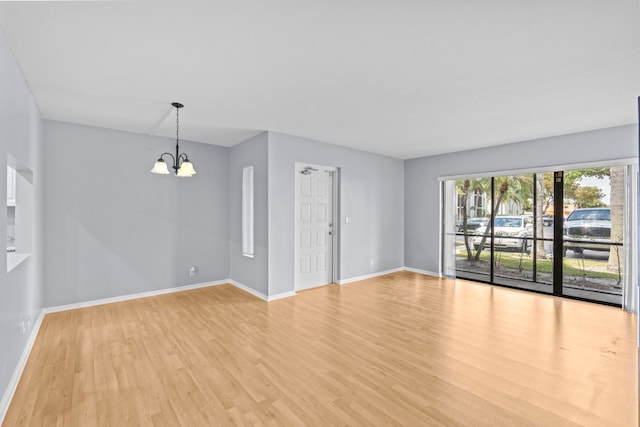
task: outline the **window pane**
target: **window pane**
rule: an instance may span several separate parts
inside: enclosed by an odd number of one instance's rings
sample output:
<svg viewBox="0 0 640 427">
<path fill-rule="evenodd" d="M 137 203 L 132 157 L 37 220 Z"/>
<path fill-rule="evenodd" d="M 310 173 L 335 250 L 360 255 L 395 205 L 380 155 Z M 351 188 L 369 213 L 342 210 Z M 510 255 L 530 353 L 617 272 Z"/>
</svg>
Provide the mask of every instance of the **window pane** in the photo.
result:
<svg viewBox="0 0 640 427">
<path fill-rule="evenodd" d="M 537 191 L 534 187 L 537 177 L 532 174 L 521 174 L 523 175 L 503 176 L 494 177 L 494 209 L 496 213 L 494 220 L 494 238 L 491 244 L 493 252 L 494 278 L 494 283 L 509 286 L 551 293 L 553 290 L 551 285 L 538 283 L 538 264 L 547 265 L 552 271 L 552 262 L 534 257 L 537 252 L 534 248 L 542 231 L 537 229 L 541 222 L 539 218 L 540 210 L 537 206 L 540 202 Z"/>
<path fill-rule="evenodd" d="M 248 257 L 253 257 L 254 251 L 254 171 L 253 166 L 243 167 L 242 198 L 242 254 Z"/>
<path fill-rule="evenodd" d="M 621 303 L 624 265 L 624 249 L 623 240 L 625 197 L 625 166 L 613 166 L 565 171 L 564 176 L 564 205 L 566 218 L 563 225 L 563 294 L 588 299 L 619 304 Z"/>
<path fill-rule="evenodd" d="M 491 278 L 490 273 L 490 254 L 478 246 L 474 247 L 474 239 L 490 232 L 489 226 L 490 220 L 490 211 L 485 208 L 491 205 L 491 178 L 456 179 L 456 191 L 458 195 L 458 204 L 455 224 L 456 232 L 456 276 L 458 277 L 489 282 Z"/>
<path fill-rule="evenodd" d="M 456 225 L 454 219 L 459 211 L 459 205 L 460 197 L 456 191 L 456 182 L 452 180 L 443 182 L 443 190 L 444 198 L 443 202 L 444 210 L 444 215 L 443 246 L 443 274 L 448 277 L 455 277 L 456 273 L 456 253 L 458 248 L 457 244 Z"/>
<path fill-rule="evenodd" d="M 554 172 L 536 173 L 536 201 L 535 205 L 536 213 L 536 235 L 534 249 L 536 261 L 536 282 L 549 285 L 549 292 L 552 292 L 554 256 L 553 250 L 554 234 Z"/>
</svg>

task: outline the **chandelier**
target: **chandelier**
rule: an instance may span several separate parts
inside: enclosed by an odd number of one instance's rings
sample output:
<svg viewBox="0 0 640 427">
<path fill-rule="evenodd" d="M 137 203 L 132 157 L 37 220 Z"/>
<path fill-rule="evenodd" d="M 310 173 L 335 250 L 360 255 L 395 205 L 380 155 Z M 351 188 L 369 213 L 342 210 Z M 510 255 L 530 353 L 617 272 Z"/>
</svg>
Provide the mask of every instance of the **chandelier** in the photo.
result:
<svg viewBox="0 0 640 427">
<path fill-rule="evenodd" d="M 171 157 L 173 163 L 171 167 L 174 169 L 176 176 L 181 177 L 190 177 L 196 173 L 196 172 L 186 153 L 179 153 L 179 110 L 185 106 L 177 102 L 173 102 L 171 105 L 176 108 L 176 141 L 175 156 L 171 153 L 166 152 L 161 154 L 160 158 L 155 163 L 151 172 L 157 174 L 170 174 L 167 164 L 164 159 L 165 155 Z"/>
</svg>

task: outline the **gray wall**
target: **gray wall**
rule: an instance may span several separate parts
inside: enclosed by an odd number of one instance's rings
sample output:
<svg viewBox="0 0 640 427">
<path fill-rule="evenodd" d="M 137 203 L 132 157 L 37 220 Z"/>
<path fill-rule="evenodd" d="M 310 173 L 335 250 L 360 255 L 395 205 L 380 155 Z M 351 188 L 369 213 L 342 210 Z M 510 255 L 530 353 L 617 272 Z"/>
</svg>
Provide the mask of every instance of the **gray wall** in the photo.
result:
<svg viewBox="0 0 640 427">
<path fill-rule="evenodd" d="M 270 296 L 294 290 L 294 237 L 295 163 L 300 162 L 341 168 L 340 223 L 340 279 L 343 280 L 404 266 L 403 236 L 404 232 L 404 162 L 401 160 L 275 132 L 269 132 L 269 289 Z M 349 223 L 345 224 L 345 216 L 349 216 Z"/>
<path fill-rule="evenodd" d="M 32 207 L 31 249 L 33 253 L 28 259 L 7 274 L 5 255 L 0 257 L 0 396 L 4 396 L 11 377 L 27 342 L 28 337 L 42 308 L 43 270 L 43 122 L 42 117 L 9 47 L 6 43 L 4 36 L 0 33 L 0 103 L 0 164 L 5 169 L 8 159 L 17 169 L 26 168 L 33 172 L 33 188 L 28 197 L 32 200 L 22 201 Z M 6 198 L 6 172 L 1 172 L 0 179 L 1 197 Z M 6 229 L 6 209 L 0 209 L 0 229 Z M 21 322 L 26 314 L 32 318 L 24 333 L 22 331 Z M 22 205 L 18 197 L 18 203 Z"/>
<path fill-rule="evenodd" d="M 440 193 L 438 177 L 520 169 L 539 168 L 557 165 L 566 165 L 638 157 L 637 125 L 623 126 L 541 139 L 435 156 L 418 158 L 405 161 L 405 266 L 438 273 L 440 269 L 439 262 L 439 237 Z"/>
<path fill-rule="evenodd" d="M 229 149 L 221 147 L 185 141 L 181 142 L 181 151 L 187 152 L 198 173 L 190 178 L 151 174 L 149 170 L 162 152 L 174 150 L 176 140 L 59 122 L 45 121 L 46 182 L 45 193 L 45 306 L 54 306 L 224 279 L 229 278 L 229 210 L 227 205 L 229 188 L 228 171 Z M 191 278 L 187 272 L 191 265 L 197 266 L 197 274 Z"/>
<path fill-rule="evenodd" d="M 229 223 L 230 235 L 230 278 L 255 290 L 265 296 L 268 296 L 268 218 L 267 205 L 268 169 L 268 133 L 265 132 L 240 144 L 234 146 L 230 149 L 229 176 L 229 203 L 230 219 Z M 254 258 L 249 258 L 242 255 L 242 172 L 244 167 L 254 165 Z"/>
</svg>

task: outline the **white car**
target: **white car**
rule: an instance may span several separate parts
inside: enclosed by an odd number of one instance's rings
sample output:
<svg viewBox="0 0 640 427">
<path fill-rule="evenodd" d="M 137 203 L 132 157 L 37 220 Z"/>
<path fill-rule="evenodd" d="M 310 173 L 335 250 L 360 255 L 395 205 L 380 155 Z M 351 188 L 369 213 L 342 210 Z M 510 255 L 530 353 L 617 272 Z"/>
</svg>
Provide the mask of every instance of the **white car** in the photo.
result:
<svg viewBox="0 0 640 427">
<path fill-rule="evenodd" d="M 530 248 L 533 235 L 533 229 L 532 218 L 528 216 L 496 216 L 494 219 L 494 233 L 495 241 L 493 245 L 495 249 L 515 250 L 522 252 L 527 252 Z M 473 240 L 473 244 L 476 251 L 479 250 L 484 235 L 487 231 L 488 224 L 486 227 L 479 227 L 476 231 L 476 235 Z M 486 238 L 483 249 L 488 249 L 492 246 L 490 230 Z"/>
</svg>

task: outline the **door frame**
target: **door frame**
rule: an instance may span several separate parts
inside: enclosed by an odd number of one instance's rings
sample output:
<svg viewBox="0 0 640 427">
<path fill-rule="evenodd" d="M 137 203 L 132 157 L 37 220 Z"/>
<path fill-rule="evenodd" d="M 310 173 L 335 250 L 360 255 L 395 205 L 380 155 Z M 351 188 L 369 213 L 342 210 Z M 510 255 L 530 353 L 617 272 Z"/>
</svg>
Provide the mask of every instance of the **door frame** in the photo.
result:
<svg viewBox="0 0 640 427">
<path fill-rule="evenodd" d="M 293 249 L 293 256 L 294 292 L 299 291 L 298 254 L 298 247 L 297 243 L 298 235 L 298 219 L 299 213 L 298 200 L 299 187 L 298 178 L 299 170 L 305 167 L 311 167 L 315 169 L 326 171 L 330 173 L 332 194 L 331 225 L 332 223 L 331 272 L 330 283 L 338 283 L 340 275 L 340 238 L 341 234 L 340 219 L 340 208 L 339 204 L 340 198 L 340 167 L 320 165 L 304 162 L 295 162 L 293 171 L 294 177 L 294 198 L 293 203 L 294 217 L 293 226 L 294 230 Z"/>
</svg>

